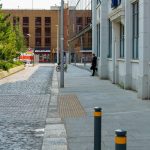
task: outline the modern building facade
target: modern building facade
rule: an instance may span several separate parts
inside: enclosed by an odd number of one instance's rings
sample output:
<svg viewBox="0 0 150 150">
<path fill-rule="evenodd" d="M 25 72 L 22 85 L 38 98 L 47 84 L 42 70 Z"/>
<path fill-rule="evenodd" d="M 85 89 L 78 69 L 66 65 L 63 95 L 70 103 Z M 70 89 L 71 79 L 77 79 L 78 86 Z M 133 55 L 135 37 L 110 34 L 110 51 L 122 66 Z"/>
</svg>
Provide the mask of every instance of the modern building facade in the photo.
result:
<svg viewBox="0 0 150 150">
<path fill-rule="evenodd" d="M 99 77 L 103 79 L 107 79 L 111 80 L 113 84 L 118 84 L 125 89 L 131 89 L 137 91 L 139 98 L 144 99 L 149 99 L 150 97 L 150 52 L 149 48 L 150 44 L 150 16 L 149 18 L 150 10 L 150 0 L 98 0 L 96 1 L 92 1 L 92 37 L 93 41 L 92 42 L 92 46 L 93 52 L 95 52 L 98 57 L 98 73 Z"/>
</svg>

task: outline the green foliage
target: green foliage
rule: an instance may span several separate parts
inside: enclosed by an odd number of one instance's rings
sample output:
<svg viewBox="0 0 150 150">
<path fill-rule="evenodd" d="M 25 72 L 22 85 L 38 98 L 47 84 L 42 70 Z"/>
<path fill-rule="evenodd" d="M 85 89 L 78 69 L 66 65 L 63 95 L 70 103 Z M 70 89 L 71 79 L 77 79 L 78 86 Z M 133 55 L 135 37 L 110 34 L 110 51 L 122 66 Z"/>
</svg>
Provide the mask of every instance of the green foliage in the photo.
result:
<svg viewBox="0 0 150 150">
<path fill-rule="evenodd" d="M 26 49 L 24 37 L 22 31 L 19 26 L 13 26 L 10 21 L 9 17 L 11 16 L 9 15 L 5 15 L 0 11 L 0 42 L 0 60 L 8 61 L 13 60 L 13 59 L 18 57 L 21 52 L 25 52 L 27 48 Z M 9 68 L 9 66 L 5 68 Z"/>
<path fill-rule="evenodd" d="M 2 4 L 0 2 L 0 11 L 2 7 Z M 0 1 L 1 2 L 1 0 Z"/>
<path fill-rule="evenodd" d="M 13 64 L 7 62 L 6 64 L 5 62 L 4 69 L 4 70 L 8 70 L 7 71 L 11 68 L 13 68 Z"/>
<path fill-rule="evenodd" d="M 8 61 L 0 61 L 0 69 L 8 71 L 8 70 L 17 66 L 23 65 L 23 62 L 19 61 L 14 61 L 16 62 L 11 61 L 7 62 Z"/>
<path fill-rule="evenodd" d="M 13 64 L 9 63 L 10 62 L 0 61 L 0 69 L 8 71 L 9 69 L 13 67 Z"/>
<path fill-rule="evenodd" d="M 4 16 L 1 12 L 0 17 L 0 32 L 1 30 L 0 35 L 0 59 L 4 60 L 8 60 L 13 59 L 16 49 L 15 46 L 15 41 L 16 43 L 15 38 L 15 32 L 13 32 L 12 27 L 10 23 L 10 22 L 7 21 L 7 17 L 9 16 Z"/>
<path fill-rule="evenodd" d="M 16 48 L 17 52 L 25 52 L 27 49 L 25 39 L 23 34 L 19 25 L 17 26 L 15 26 L 14 29 L 16 36 Z"/>
<path fill-rule="evenodd" d="M 19 66 L 25 64 L 21 61 L 16 61 L 14 62 L 13 63 L 14 66 Z"/>
<path fill-rule="evenodd" d="M 25 42 L 23 34 L 20 29 L 19 26 L 13 27 L 9 19 L 10 15 L 4 15 L 1 10 L 2 5 L 0 3 L 0 70 L 4 70 L 8 71 L 9 69 L 23 64 L 23 62 L 17 61 L 13 61 L 13 59 L 18 57 L 19 56 L 21 52 L 23 52 L 27 49 L 25 45 Z"/>
</svg>

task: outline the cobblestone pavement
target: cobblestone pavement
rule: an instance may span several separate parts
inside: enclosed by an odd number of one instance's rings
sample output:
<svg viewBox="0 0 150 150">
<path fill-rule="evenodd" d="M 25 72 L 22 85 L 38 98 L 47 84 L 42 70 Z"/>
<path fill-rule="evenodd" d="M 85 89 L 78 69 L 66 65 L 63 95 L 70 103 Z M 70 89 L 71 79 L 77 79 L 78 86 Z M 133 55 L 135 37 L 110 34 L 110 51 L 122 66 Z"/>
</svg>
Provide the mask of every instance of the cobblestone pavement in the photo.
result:
<svg viewBox="0 0 150 150">
<path fill-rule="evenodd" d="M 53 69 L 52 65 L 44 64 L 46 65 L 40 65 L 33 67 L 28 67 L 24 70 L 20 72 L 6 78 L 0 80 L 0 144 L 0 150 L 40 150 L 42 146 L 46 117 L 49 103 L 50 99 L 50 94 L 51 80 Z"/>
</svg>

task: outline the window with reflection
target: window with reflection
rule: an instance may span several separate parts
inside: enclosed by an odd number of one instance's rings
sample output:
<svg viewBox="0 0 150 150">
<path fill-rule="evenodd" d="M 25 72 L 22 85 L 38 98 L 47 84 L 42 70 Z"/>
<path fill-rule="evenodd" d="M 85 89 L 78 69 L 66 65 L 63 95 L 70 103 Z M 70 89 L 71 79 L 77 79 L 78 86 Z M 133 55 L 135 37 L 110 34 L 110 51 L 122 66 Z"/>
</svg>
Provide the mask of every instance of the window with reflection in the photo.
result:
<svg viewBox="0 0 150 150">
<path fill-rule="evenodd" d="M 85 25 L 87 25 L 91 24 L 91 17 L 86 17 L 85 19 L 86 19 L 85 21 Z"/>
<path fill-rule="evenodd" d="M 118 7 L 121 3 L 121 0 L 111 0 L 111 7 L 114 8 Z"/>
<path fill-rule="evenodd" d="M 120 22 L 120 58 L 124 58 L 124 24 L 123 26 Z"/>
<path fill-rule="evenodd" d="M 36 26 L 40 26 L 41 24 L 41 17 L 35 17 L 35 24 Z"/>
<path fill-rule="evenodd" d="M 76 17 L 76 24 L 78 25 L 82 25 L 83 21 L 83 18 L 81 17 Z"/>
<path fill-rule="evenodd" d="M 41 27 L 36 27 L 35 30 L 35 35 L 37 36 L 41 36 Z"/>
<path fill-rule="evenodd" d="M 41 47 L 41 38 L 35 38 L 35 46 L 39 47 L 40 45 Z"/>
<path fill-rule="evenodd" d="M 109 47 L 108 54 L 108 58 L 112 58 L 112 22 L 109 20 L 111 19 L 108 20 L 109 26 Z"/>
<path fill-rule="evenodd" d="M 51 38 L 45 38 L 45 47 L 51 47 Z"/>
<path fill-rule="evenodd" d="M 29 27 L 23 27 L 23 32 L 24 36 L 28 36 L 29 32 Z"/>
<path fill-rule="evenodd" d="M 23 17 L 23 25 L 28 26 L 29 24 L 29 17 Z"/>
<path fill-rule="evenodd" d="M 46 27 L 45 30 L 45 36 L 51 36 L 51 28 L 50 27 Z"/>
<path fill-rule="evenodd" d="M 101 3 L 101 0 L 97 0 L 97 5 Z"/>
<path fill-rule="evenodd" d="M 132 4 L 134 5 L 132 6 L 133 10 L 133 47 L 132 58 L 134 59 L 138 59 L 139 55 L 138 57 L 139 53 L 139 49 L 138 45 L 139 41 L 139 3 L 137 2 Z"/>
<path fill-rule="evenodd" d="M 100 57 L 100 24 L 97 24 L 97 56 Z"/>
<path fill-rule="evenodd" d="M 51 24 L 51 17 L 45 17 L 45 26 L 50 26 Z"/>
</svg>

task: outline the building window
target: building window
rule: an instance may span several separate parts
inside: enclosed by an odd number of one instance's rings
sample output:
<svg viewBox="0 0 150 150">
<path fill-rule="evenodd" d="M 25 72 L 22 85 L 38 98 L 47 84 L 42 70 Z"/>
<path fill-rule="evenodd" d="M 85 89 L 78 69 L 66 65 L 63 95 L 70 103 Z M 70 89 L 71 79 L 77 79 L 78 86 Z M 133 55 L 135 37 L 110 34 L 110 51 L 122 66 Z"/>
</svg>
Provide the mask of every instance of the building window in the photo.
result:
<svg viewBox="0 0 150 150">
<path fill-rule="evenodd" d="M 28 36 L 29 32 L 29 27 L 23 27 L 23 32 L 24 36 Z"/>
<path fill-rule="evenodd" d="M 97 56 L 100 57 L 100 24 L 97 24 Z"/>
<path fill-rule="evenodd" d="M 91 17 L 86 17 L 85 20 L 85 26 L 86 26 L 90 24 L 91 24 Z"/>
<path fill-rule="evenodd" d="M 87 42 L 85 39 L 85 35 L 83 36 L 81 36 L 81 49 L 85 49 L 83 48 L 86 47 L 88 43 Z"/>
<path fill-rule="evenodd" d="M 76 30 L 77 33 L 81 31 L 83 28 L 83 26 L 81 25 L 77 25 Z"/>
<path fill-rule="evenodd" d="M 29 17 L 23 17 L 23 25 L 28 26 L 29 24 Z"/>
<path fill-rule="evenodd" d="M 41 46 L 41 38 L 35 38 L 35 46 Z"/>
<path fill-rule="evenodd" d="M 111 3 L 111 7 L 114 8 L 118 7 L 121 3 L 121 0 L 112 0 Z"/>
<path fill-rule="evenodd" d="M 13 24 L 14 26 L 19 24 L 19 17 L 13 17 Z"/>
<path fill-rule="evenodd" d="M 26 36 L 25 39 L 27 48 L 28 46 L 29 48 L 29 37 Z"/>
<path fill-rule="evenodd" d="M 45 29 L 45 36 L 51 36 L 51 28 L 47 27 Z"/>
<path fill-rule="evenodd" d="M 124 24 L 123 26 L 120 22 L 120 58 L 124 58 Z"/>
<path fill-rule="evenodd" d="M 41 17 L 35 17 L 35 24 L 36 26 L 40 26 L 41 24 Z"/>
<path fill-rule="evenodd" d="M 45 47 L 51 47 L 51 38 L 45 38 Z"/>
<path fill-rule="evenodd" d="M 97 5 L 101 3 L 101 0 L 97 0 Z"/>
<path fill-rule="evenodd" d="M 109 45 L 108 58 L 112 58 L 112 23 L 109 19 Z"/>
<path fill-rule="evenodd" d="M 133 4 L 133 49 L 132 58 L 134 59 L 138 59 L 139 55 L 139 50 L 138 46 L 139 40 L 139 9 L 138 2 L 137 2 Z"/>
<path fill-rule="evenodd" d="M 88 33 L 88 47 L 90 47 L 91 49 L 92 45 L 92 31 L 91 31 L 89 32 Z"/>
<path fill-rule="evenodd" d="M 82 25 L 83 22 L 82 17 L 76 17 L 76 24 L 78 25 Z"/>
<path fill-rule="evenodd" d="M 51 24 L 51 18 L 49 17 L 45 17 L 45 26 L 50 26 Z"/>
<path fill-rule="evenodd" d="M 41 28 L 40 27 L 36 27 L 35 30 L 35 36 L 41 36 Z"/>
</svg>

